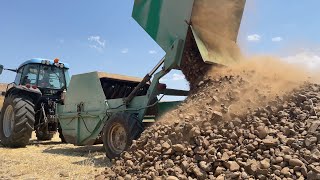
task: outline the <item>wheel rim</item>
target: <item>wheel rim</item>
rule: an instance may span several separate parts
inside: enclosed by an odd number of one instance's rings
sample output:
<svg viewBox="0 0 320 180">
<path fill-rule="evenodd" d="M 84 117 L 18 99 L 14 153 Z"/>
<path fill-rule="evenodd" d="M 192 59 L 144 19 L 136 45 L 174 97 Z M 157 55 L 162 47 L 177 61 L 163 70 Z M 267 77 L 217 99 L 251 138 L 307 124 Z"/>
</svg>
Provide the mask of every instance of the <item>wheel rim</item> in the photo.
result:
<svg viewBox="0 0 320 180">
<path fill-rule="evenodd" d="M 10 105 L 6 108 L 3 121 L 3 131 L 6 138 L 7 136 L 7 138 L 11 136 L 14 126 L 14 111 L 12 106 Z"/>
<path fill-rule="evenodd" d="M 120 124 L 116 123 L 118 124 L 114 124 L 110 129 L 109 138 L 109 145 L 112 150 L 118 154 L 119 154 L 125 150 L 127 142 L 127 134 L 124 127 Z"/>
</svg>

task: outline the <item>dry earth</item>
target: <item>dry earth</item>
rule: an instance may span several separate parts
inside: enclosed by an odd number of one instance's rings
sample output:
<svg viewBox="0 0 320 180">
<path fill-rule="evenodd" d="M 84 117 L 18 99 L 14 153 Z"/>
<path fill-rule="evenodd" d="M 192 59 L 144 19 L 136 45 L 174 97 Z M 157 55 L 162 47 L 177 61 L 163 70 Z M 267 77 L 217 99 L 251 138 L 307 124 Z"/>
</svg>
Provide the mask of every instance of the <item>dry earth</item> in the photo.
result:
<svg viewBox="0 0 320 180">
<path fill-rule="evenodd" d="M 52 141 L 40 142 L 35 140 L 34 135 L 30 145 L 25 148 L 15 149 L 11 149 L 5 148 L 0 145 L 0 179 L 93 179 L 95 175 L 100 173 L 106 167 L 110 165 L 110 161 L 106 157 L 102 145 L 94 146 L 87 146 L 81 147 L 68 144 L 62 144 L 57 134 Z"/>
</svg>

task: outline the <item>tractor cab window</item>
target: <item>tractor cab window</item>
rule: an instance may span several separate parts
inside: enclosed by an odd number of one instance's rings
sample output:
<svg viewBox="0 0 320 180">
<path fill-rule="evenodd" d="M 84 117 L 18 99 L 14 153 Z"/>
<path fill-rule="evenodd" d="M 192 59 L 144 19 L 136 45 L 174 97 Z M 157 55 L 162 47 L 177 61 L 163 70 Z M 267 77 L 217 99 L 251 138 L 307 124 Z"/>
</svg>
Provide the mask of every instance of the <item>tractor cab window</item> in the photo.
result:
<svg viewBox="0 0 320 180">
<path fill-rule="evenodd" d="M 64 86 L 65 88 L 65 83 L 64 70 L 60 68 L 53 66 L 51 66 L 41 65 L 40 68 L 39 76 L 38 87 L 42 88 L 55 89 L 62 89 Z"/>
<path fill-rule="evenodd" d="M 23 67 L 21 68 L 17 71 L 17 73 L 14 83 L 18 85 L 20 84 L 23 71 Z"/>
<path fill-rule="evenodd" d="M 37 84 L 37 80 L 39 65 L 35 64 L 28 64 L 30 65 L 26 65 L 23 69 L 21 84 L 24 85 L 30 84 L 31 85 L 35 85 Z"/>
</svg>

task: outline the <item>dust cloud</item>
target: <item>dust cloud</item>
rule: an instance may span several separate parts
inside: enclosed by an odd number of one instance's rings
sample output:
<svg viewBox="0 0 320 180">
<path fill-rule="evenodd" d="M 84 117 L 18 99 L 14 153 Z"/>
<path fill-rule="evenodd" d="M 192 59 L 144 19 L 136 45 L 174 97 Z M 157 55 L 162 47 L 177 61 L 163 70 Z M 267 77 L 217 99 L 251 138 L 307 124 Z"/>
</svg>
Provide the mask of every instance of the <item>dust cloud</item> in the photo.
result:
<svg viewBox="0 0 320 180">
<path fill-rule="evenodd" d="M 246 57 L 241 53 L 240 49 L 235 42 L 237 37 L 245 1 L 223 0 L 196 0 L 194 6 L 192 16 L 192 24 L 197 34 L 205 44 L 209 54 L 209 58 L 213 58 L 216 64 L 210 65 L 203 62 L 205 57 L 199 50 L 199 45 L 193 35 L 189 32 L 187 37 L 181 69 L 190 85 L 190 95 L 179 108 L 161 118 L 161 123 L 170 123 L 175 121 L 172 119 L 180 119 L 184 117 L 193 119 L 204 120 L 213 117 L 200 116 L 204 111 L 208 114 L 215 112 L 220 115 L 226 120 L 238 116 L 259 107 L 263 107 L 269 103 L 290 94 L 296 88 L 298 88 L 306 82 L 316 82 L 318 78 L 315 74 L 311 74 L 306 68 L 296 65 L 288 63 L 278 58 L 267 56 Z"/>
</svg>

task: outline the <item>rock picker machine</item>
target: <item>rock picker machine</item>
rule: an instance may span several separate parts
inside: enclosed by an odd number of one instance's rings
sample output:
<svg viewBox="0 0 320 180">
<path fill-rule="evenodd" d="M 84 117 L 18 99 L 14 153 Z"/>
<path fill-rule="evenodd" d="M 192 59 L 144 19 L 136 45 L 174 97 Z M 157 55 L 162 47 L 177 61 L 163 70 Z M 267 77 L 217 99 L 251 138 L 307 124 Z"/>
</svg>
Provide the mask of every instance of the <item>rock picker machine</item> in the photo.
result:
<svg viewBox="0 0 320 180">
<path fill-rule="evenodd" d="M 97 72 L 86 73 L 72 76 L 70 83 L 61 103 L 57 105 L 57 115 L 66 142 L 78 145 L 92 145 L 102 140 L 108 157 L 113 158 L 118 156 L 129 147 L 133 140 L 139 137 L 144 129 L 144 122 L 151 118 L 155 119 L 168 109 L 177 106 L 178 102 L 159 102 L 158 95 L 187 96 L 189 91 L 170 89 L 158 81 L 173 69 L 182 70 L 189 82 L 199 80 L 213 64 L 227 65 L 235 61 L 239 51 L 236 42 L 246 0 L 135 0 L 132 16 L 138 23 L 166 53 L 165 57 L 160 60 L 156 65 L 143 79 Z M 201 61 L 194 61 L 194 56 L 198 56 Z M 194 85 L 190 84 L 191 91 Z"/>
</svg>

